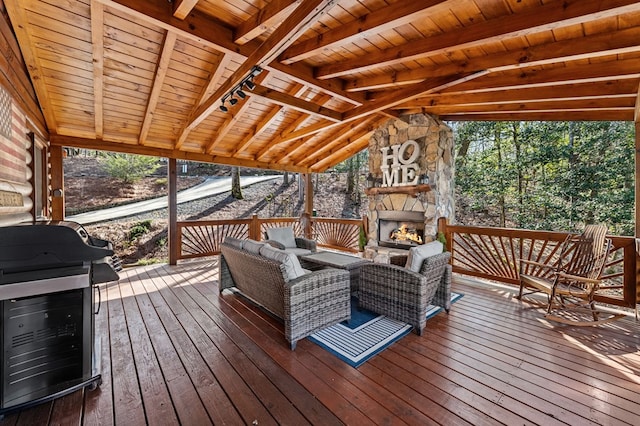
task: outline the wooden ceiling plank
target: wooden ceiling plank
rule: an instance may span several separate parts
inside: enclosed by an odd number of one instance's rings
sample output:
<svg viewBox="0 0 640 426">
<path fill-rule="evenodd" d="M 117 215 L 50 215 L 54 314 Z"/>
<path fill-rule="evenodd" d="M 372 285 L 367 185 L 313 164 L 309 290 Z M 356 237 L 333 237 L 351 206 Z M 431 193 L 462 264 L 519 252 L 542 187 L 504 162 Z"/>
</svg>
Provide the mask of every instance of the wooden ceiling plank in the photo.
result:
<svg viewBox="0 0 640 426">
<path fill-rule="evenodd" d="M 212 72 L 207 84 L 201 92 L 198 99 L 194 104 L 189 116 L 193 116 L 201 104 L 212 95 L 214 87 L 222 78 L 225 71 L 231 60 L 231 55 L 226 55 L 225 53 L 216 65 L 214 71 Z M 175 149 L 180 149 L 185 142 L 192 128 L 185 123 L 181 129 L 176 140 Z"/>
<path fill-rule="evenodd" d="M 310 168 L 311 172 L 321 173 L 351 157 L 368 146 L 370 137 L 373 131 L 362 135 L 359 139 L 355 140 L 345 147 L 324 158 L 324 159 L 314 164 Z"/>
<path fill-rule="evenodd" d="M 339 77 L 349 74 L 402 63 L 439 54 L 445 54 L 449 51 L 475 47 L 484 43 L 495 42 L 586 22 L 595 18 L 602 19 L 607 17 L 620 15 L 640 10 L 640 3 L 632 0 L 612 0 L 607 2 L 605 7 L 601 1 L 567 0 L 558 0 L 539 6 L 533 7 L 526 12 L 508 15 L 471 25 L 454 32 L 449 32 L 431 37 L 419 43 L 411 42 L 401 46 L 396 46 L 355 59 L 337 62 L 317 68 L 316 77 L 322 79 Z"/>
<path fill-rule="evenodd" d="M 243 79 L 247 77 L 252 70 L 254 66 L 265 66 L 285 49 L 303 32 L 310 26 L 338 0 L 304 0 L 286 20 L 252 53 L 247 58 L 230 78 L 229 78 L 215 91 L 213 95 L 202 104 L 188 120 L 186 128 L 192 129 L 202 122 L 217 106 L 226 94 Z"/>
<path fill-rule="evenodd" d="M 411 70 L 399 71 L 378 76 L 348 81 L 344 84 L 347 91 L 361 91 L 395 86 L 399 84 L 411 84 L 429 78 L 457 74 L 479 70 L 502 71 L 512 69 L 517 69 L 554 63 L 589 59 L 597 57 L 616 55 L 640 51 L 640 45 L 636 42 L 640 37 L 640 26 L 617 31 L 614 38 L 609 32 L 575 39 L 562 40 L 540 45 L 527 47 L 516 51 L 492 54 L 444 65 L 440 64 Z"/>
<path fill-rule="evenodd" d="M 19 4 L 19 0 L 4 0 L 6 10 L 12 22 L 22 22 L 26 25 L 14 25 L 15 35 L 21 47 L 22 55 L 29 72 L 33 86 L 49 132 L 53 132 L 58 126 L 53 107 L 50 102 L 47 88 L 37 54 L 38 50 L 37 47 L 29 33 L 27 22 L 28 22 L 25 11 Z"/>
<path fill-rule="evenodd" d="M 301 0 L 274 0 L 261 9 L 255 14 L 241 24 L 235 29 L 234 36 L 235 43 L 242 45 L 256 38 L 285 19 L 301 2 Z"/>
<path fill-rule="evenodd" d="M 444 92 L 456 91 L 461 92 L 468 90 L 476 91 L 478 90 L 491 91 L 504 89 L 508 87 L 515 90 L 520 88 L 554 86 L 560 84 L 585 83 L 592 82 L 629 79 L 636 79 L 640 74 L 640 69 L 638 59 L 628 59 L 626 60 L 616 60 L 594 63 L 570 63 L 563 67 L 557 67 L 552 69 L 540 68 L 534 68 L 526 70 L 514 70 L 491 73 L 481 79 L 481 83 L 469 81 L 459 87 L 443 89 Z"/>
<path fill-rule="evenodd" d="M 282 92 L 257 84 L 254 89 L 248 90 L 251 94 L 265 99 L 277 104 L 300 111 L 301 112 L 328 119 L 337 122 L 342 120 L 342 113 L 319 105 L 314 102 L 310 102 Z"/>
<path fill-rule="evenodd" d="M 481 91 L 477 92 L 467 91 L 463 94 L 455 92 L 450 92 L 438 94 L 429 94 L 403 103 L 401 107 L 410 108 L 419 108 L 427 106 L 440 106 L 486 104 L 514 103 L 553 100 L 599 99 L 635 96 L 637 88 L 637 82 L 631 79 L 603 82 L 590 82 L 578 84 L 566 84 L 560 83 L 554 86 L 526 88 L 516 90 L 502 89 L 489 92 Z"/>
<path fill-rule="evenodd" d="M 224 138 L 244 116 L 251 105 L 251 95 L 247 95 L 245 99 L 239 101 L 242 103 L 239 107 L 237 105 L 230 109 L 226 114 L 231 115 L 225 121 L 225 123 L 217 129 L 215 135 L 207 146 L 205 147 L 204 152 L 211 154 L 214 150 L 216 146 L 220 144 Z M 269 74 L 265 73 L 260 75 L 256 78 L 256 84 L 263 82 L 267 79 Z"/>
<path fill-rule="evenodd" d="M 139 145 L 144 145 L 156 110 L 171 58 L 177 38 L 175 33 L 168 31 L 165 36 L 165 38 L 156 69 L 154 80 L 148 100 L 146 109 L 138 141 Z"/>
<path fill-rule="evenodd" d="M 93 0 L 91 2 L 91 27 L 93 78 L 93 92 L 94 100 L 93 104 L 96 138 L 102 139 L 104 135 L 104 112 L 103 108 L 104 102 L 104 35 L 103 31 L 104 27 L 104 14 L 103 5 Z"/>
<path fill-rule="evenodd" d="M 310 156 L 305 154 L 303 160 L 294 159 L 292 163 L 299 165 L 309 166 L 309 164 L 314 164 L 318 161 L 319 157 L 325 156 L 328 151 L 330 156 L 337 146 L 347 145 L 353 141 L 361 138 L 363 134 L 367 134 L 375 130 L 380 119 L 381 118 L 374 115 L 372 118 L 363 120 L 359 122 L 352 123 L 344 128 L 338 128 L 339 136 L 326 143 L 323 143 L 321 147 L 313 152 Z M 294 152 L 292 149 L 286 157 L 294 157 Z"/>
<path fill-rule="evenodd" d="M 333 48 L 338 45 L 346 43 L 385 31 L 410 23 L 431 12 L 436 7 L 448 2 L 445 0 L 414 0 L 398 2 L 360 17 L 339 27 L 331 29 L 312 38 L 292 46 L 280 56 L 279 61 L 285 64 L 291 64 L 312 57 L 324 49 Z"/>
<path fill-rule="evenodd" d="M 50 142 L 52 146 L 63 146 L 90 149 L 97 149 L 106 151 L 127 153 L 131 154 L 170 158 L 192 161 L 221 164 L 243 167 L 295 172 L 296 173 L 308 173 L 308 169 L 292 165 L 283 165 L 259 162 L 259 161 L 225 157 L 196 152 L 137 145 L 135 141 L 128 143 L 113 142 L 86 137 L 75 137 L 56 134 L 51 134 Z"/>
<path fill-rule="evenodd" d="M 417 84 L 388 95 L 364 105 L 345 112 L 343 115 L 343 121 L 354 120 L 365 116 L 371 113 L 381 111 L 390 108 L 421 95 L 440 91 L 477 78 L 487 74 L 484 72 L 478 72 L 469 75 L 434 79 L 426 82 Z"/>
<path fill-rule="evenodd" d="M 173 9 L 173 16 L 178 19 L 183 20 L 188 16 L 195 7 L 199 0 L 174 0 Z"/>
<path fill-rule="evenodd" d="M 270 127 L 273 122 L 277 119 L 281 112 L 285 112 L 286 110 L 282 105 L 276 105 L 267 114 L 255 127 L 254 131 L 248 134 L 238 145 L 233 152 L 231 156 L 235 156 L 250 144 L 260 134 Z M 294 96 L 300 96 L 308 89 L 303 85 L 297 84 L 290 92 Z"/>
<path fill-rule="evenodd" d="M 271 140 L 269 144 L 256 154 L 255 158 L 259 160 L 271 150 L 275 146 L 279 144 L 281 138 L 293 132 L 298 128 L 303 125 L 314 116 L 310 114 L 303 114 L 285 129 L 276 137 Z M 319 94 L 314 97 L 313 102 L 321 106 L 332 98 L 325 94 Z M 283 155 L 277 156 L 271 159 L 272 162 L 280 162 L 284 154 Z"/>
<path fill-rule="evenodd" d="M 231 55 L 233 59 L 241 61 L 245 59 L 261 45 L 255 40 L 250 41 L 243 45 L 238 45 L 233 42 L 233 34 L 231 30 L 217 23 L 196 10 L 194 10 L 185 20 L 176 19 L 167 8 L 165 0 L 149 0 L 142 2 L 135 0 L 96 0 L 108 6 L 131 15 L 146 22 L 177 33 L 180 37 L 184 37 L 207 45 L 226 54 Z M 365 102 L 364 95 L 346 92 L 340 83 L 328 80 L 322 81 L 316 79 L 312 68 L 301 63 L 290 66 L 274 61 L 262 67 L 275 72 L 281 76 L 291 77 L 298 82 L 328 93 L 342 100 L 359 105 Z"/>
</svg>

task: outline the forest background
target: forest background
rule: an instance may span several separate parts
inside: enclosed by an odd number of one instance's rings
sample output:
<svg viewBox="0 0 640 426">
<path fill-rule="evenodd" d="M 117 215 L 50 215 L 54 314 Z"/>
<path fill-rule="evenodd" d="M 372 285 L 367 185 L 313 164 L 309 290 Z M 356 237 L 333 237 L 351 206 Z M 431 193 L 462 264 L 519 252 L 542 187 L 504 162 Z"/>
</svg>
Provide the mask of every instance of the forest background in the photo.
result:
<svg viewBox="0 0 640 426">
<path fill-rule="evenodd" d="M 456 172 L 455 177 L 455 223 L 464 225 L 578 232 L 588 223 L 605 223 L 613 235 L 634 235 L 634 123 L 619 122 L 454 122 L 449 124 L 454 130 Z M 65 161 L 65 178 L 67 215 L 166 195 L 166 161 L 155 158 L 92 151 L 72 152 Z M 204 163 L 181 163 L 178 184 L 180 190 L 198 184 L 208 176 L 233 175 L 234 194 L 223 194 L 178 206 L 179 220 L 244 218 L 256 214 L 261 217 L 300 216 L 304 205 L 303 186 L 296 175 L 285 174 L 283 178 L 239 189 L 239 175 L 274 173 L 261 170 L 243 169 Z M 364 193 L 368 180 L 368 154 L 366 149 L 323 174 L 314 174 L 314 206 L 318 216 L 361 219 L 367 213 L 368 201 Z M 163 210 L 87 226 L 90 234 L 113 242 L 117 252 L 127 263 L 167 261 L 167 212 Z"/>
</svg>

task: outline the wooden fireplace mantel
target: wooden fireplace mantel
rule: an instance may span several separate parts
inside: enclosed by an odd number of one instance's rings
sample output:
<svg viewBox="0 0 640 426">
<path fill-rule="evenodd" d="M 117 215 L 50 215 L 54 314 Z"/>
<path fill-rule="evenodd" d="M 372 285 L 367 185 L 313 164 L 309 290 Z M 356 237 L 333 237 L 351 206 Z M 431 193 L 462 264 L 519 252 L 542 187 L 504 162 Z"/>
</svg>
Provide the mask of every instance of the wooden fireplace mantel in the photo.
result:
<svg viewBox="0 0 640 426">
<path fill-rule="evenodd" d="M 431 191 L 431 185 L 427 184 L 421 184 L 417 185 L 402 186 L 388 187 L 374 187 L 365 189 L 365 194 L 368 195 L 391 194 L 399 193 L 400 194 L 407 194 L 416 197 L 418 193 Z"/>
</svg>

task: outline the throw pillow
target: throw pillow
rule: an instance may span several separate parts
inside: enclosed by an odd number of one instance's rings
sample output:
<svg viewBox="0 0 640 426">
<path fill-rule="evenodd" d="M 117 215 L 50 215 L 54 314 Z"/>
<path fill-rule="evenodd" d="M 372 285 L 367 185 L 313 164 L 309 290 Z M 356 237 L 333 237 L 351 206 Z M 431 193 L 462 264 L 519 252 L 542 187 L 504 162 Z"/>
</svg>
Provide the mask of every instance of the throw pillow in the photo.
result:
<svg viewBox="0 0 640 426">
<path fill-rule="evenodd" d="M 225 243 L 233 247 L 238 249 L 242 249 L 243 247 L 243 240 L 231 237 L 225 237 L 224 242 Z"/>
<path fill-rule="evenodd" d="M 259 254 L 260 252 L 260 248 L 265 245 L 265 243 L 256 241 L 254 240 L 248 239 L 243 242 L 243 249 L 251 253 L 255 254 Z"/>
<path fill-rule="evenodd" d="M 295 248 L 296 246 L 295 236 L 292 227 L 281 227 L 279 228 L 271 228 L 266 231 L 269 240 L 274 240 L 283 244 L 285 248 Z"/>
<path fill-rule="evenodd" d="M 263 257 L 280 262 L 285 266 L 287 277 L 285 277 L 285 281 L 289 281 L 299 277 L 305 274 L 305 270 L 301 266 L 299 261 L 296 255 L 282 251 L 267 244 L 266 244 L 260 249 L 260 253 Z"/>
<path fill-rule="evenodd" d="M 409 251 L 409 253 L 405 267 L 410 270 L 415 272 L 419 272 L 423 262 L 426 258 L 443 252 L 443 244 L 439 241 L 432 241 L 432 242 L 413 247 Z"/>
</svg>

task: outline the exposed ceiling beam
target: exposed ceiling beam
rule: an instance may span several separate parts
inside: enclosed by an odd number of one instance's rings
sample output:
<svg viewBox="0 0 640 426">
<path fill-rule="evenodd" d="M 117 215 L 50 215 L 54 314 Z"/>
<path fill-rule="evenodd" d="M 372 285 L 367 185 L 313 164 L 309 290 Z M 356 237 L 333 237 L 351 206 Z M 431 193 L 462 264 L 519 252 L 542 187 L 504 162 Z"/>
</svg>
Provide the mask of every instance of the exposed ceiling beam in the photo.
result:
<svg viewBox="0 0 640 426">
<path fill-rule="evenodd" d="M 198 0 L 173 0 L 173 16 L 181 20 L 185 19 L 188 15 L 194 8 L 198 2 Z"/>
<path fill-rule="evenodd" d="M 246 160 L 221 156 L 171 149 L 158 148 L 149 146 L 142 146 L 135 144 L 130 144 L 106 141 L 89 138 L 74 137 L 51 134 L 50 142 L 52 146 L 63 146 L 90 149 L 94 150 L 97 149 L 105 151 L 170 158 L 201 162 L 222 164 L 241 167 L 288 171 L 299 173 L 309 173 L 308 169 L 293 165 L 284 165 L 265 163 L 253 160 Z"/>
<path fill-rule="evenodd" d="M 359 139 L 355 140 L 345 147 L 332 153 L 317 163 L 313 165 L 310 169 L 314 172 L 320 173 L 325 171 L 329 168 L 332 167 L 349 158 L 367 147 L 369 143 L 369 139 L 372 132 L 361 135 Z"/>
<path fill-rule="evenodd" d="M 197 126 L 217 108 L 222 98 L 235 86 L 250 73 L 254 66 L 264 66 L 273 60 L 285 49 L 303 32 L 307 29 L 338 0 L 304 0 L 286 20 L 251 54 L 247 58 L 233 74 L 233 75 L 220 85 L 211 97 L 204 102 L 187 120 L 186 130 L 190 130 Z"/>
<path fill-rule="evenodd" d="M 284 52 L 279 59 L 282 63 L 289 64 L 303 60 L 313 56 L 325 49 L 333 48 L 338 45 L 360 39 L 410 23 L 431 12 L 433 8 L 447 2 L 447 0 L 414 0 L 399 2 L 367 14 L 336 28 L 331 28 L 323 33 L 292 46 Z"/>
<path fill-rule="evenodd" d="M 139 145 L 144 145 L 149 131 L 160 96 L 171 58 L 177 37 L 175 33 L 169 31 L 165 34 L 165 38 L 156 69 L 154 80 L 147 104 L 145 113 L 138 140 Z"/>
<path fill-rule="evenodd" d="M 542 87 L 522 88 L 517 90 L 501 89 L 489 92 L 481 91 L 465 91 L 464 93 L 452 92 L 426 95 L 403 103 L 400 107 L 409 109 L 434 106 L 490 104 L 531 102 L 553 100 L 601 99 L 627 97 L 635 97 L 638 84 L 634 79 L 612 80 L 606 84 L 598 82 L 589 82 L 577 84 L 564 84 L 560 81 L 558 85 Z"/>
<path fill-rule="evenodd" d="M 314 115 L 308 114 L 303 114 L 295 120 L 288 126 L 277 136 L 272 139 L 269 144 L 260 151 L 255 157 L 256 159 L 260 159 L 270 151 L 274 147 L 280 143 L 282 135 L 286 136 L 305 124 Z M 325 94 L 317 94 L 312 101 L 312 102 L 319 105 L 322 105 L 330 100 L 331 98 Z M 283 155 L 272 157 L 270 161 L 278 162 L 282 159 Z"/>
<path fill-rule="evenodd" d="M 213 94 L 214 88 L 220 81 L 231 59 L 231 55 L 223 55 L 219 62 L 215 65 L 215 69 L 211 73 L 207 84 L 203 89 L 189 114 L 192 115 L 196 112 L 198 107 Z M 185 123 L 180 130 L 176 139 L 175 149 L 180 149 L 185 142 L 192 128 L 188 128 Z"/>
<path fill-rule="evenodd" d="M 58 126 L 51 100 L 44 79 L 43 70 L 35 53 L 37 48 L 31 36 L 27 25 L 13 25 L 16 37 L 21 47 L 22 54 L 25 64 L 29 71 L 29 75 L 33 84 L 39 105 L 45 119 L 46 125 L 51 135 Z M 4 2 L 6 10 L 10 17 L 12 22 L 28 22 L 25 9 L 12 1 Z"/>
<path fill-rule="evenodd" d="M 314 102 L 310 102 L 282 92 L 256 84 L 255 88 L 248 91 L 250 93 L 255 96 L 263 98 L 272 102 L 301 112 L 328 119 L 336 122 L 342 120 L 342 113 L 322 106 Z"/>
<path fill-rule="evenodd" d="M 104 16 L 103 5 L 97 2 L 92 0 L 91 5 L 91 36 L 92 44 L 93 78 L 94 106 L 94 118 L 96 138 L 102 138 L 104 134 L 104 120 L 103 105 L 104 101 L 103 92 L 104 74 L 103 76 L 104 66 Z"/>
<path fill-rule="evenodd" d="M 340 77 L 352 73 L 361 72 L 440 54 L 445 54 L 449 51 L 475 47 L 484 43 L 504 41 L 508 39 L 586 22 L 596 17 L 600 19 L 640 11 L 640 3 L 633 0 L 611 0 L 604 3 L 596 0 L 557 0 L 540 6 L 532 7 L 526 11 L 485 21 L 462 28 L 460 30 L 430 37 L 419 43 L 411 43 L 386 49 L 376 53 L 371 53 L 364 56 L 319 67 L 316 74 L 319 79 Z"/>
<path fill-rule="evenodd" d="M 566 111 L 563 111 L 560 117 L 557 111 L 542 111 L 536 112 L 530 111 L 522 112 L 488 113 L 478 113 L 444 114 L 440 116 L 440 119 L 446 121 L 633 121 L 633 110 L 617 110 Z"/>
<path fill-rule="evenodd" d="M 235 44 L 232 30 L 212 20 L 195 9 L 183 20 L 174 17 L 167 5 L 166 0 L 95 0 L 115 9 L 128 14 L 138 19 L 177 33 L 179 37 L 184 37 L 209 46 L 228 55 L 237 61 L 243 61 L 261 45 L 255 39 L 243 45 Z M 298 82 L 326 92 L 343 100 L 357 104 L 361 104 L 365 101 L 363 95 L 355 93 L 351 94 L 342 89 L 342 82 L 323 81 L 317 80 L 311 67 L 302 63 L 290 66 L 276 62 L 265 64 L 263 68 L 276 72 L 281 76 L 289 76 Z"/>
<path fill-rule="evenodd" d="M 619 30 L 613 38 L 609 32 L 595 35 L 587 35 L 577 39 L 571 39 L 553 42 L 524 48 L 517 51 L 486 55 L 464 60 L 456 61 L 450 64 L 427 66 L 411 70 L 399 71 L 347 81 L 344 88 L 349 91 L 371 90 L 396 86 L 400 84 L 411 84 L 428 78 L 465 73 L 480 70 L 488 70 L 494 72 L 562 62 L 589 59 L 605 56 L 617 55 L 640 51 L 640 45 L 637 41 L 640 37 L 640 26 Z"/>
<path fill-rule="evenodd" d="M 231 156 L 234 157 L 250 144 L 255 138 L 273 124 L 278 118 L 281 113 L 286 112 L 286 109 L 280 105 L 276 105 L 259 121 L 254 130 L 245 137 L 238 145 L 233 152 Z M 288 92 L 295 97 L 301 96 L 308 89 L 304 86 L 299 84 Z"/>
<path fill-rule="evenodd" d="M 258 37 L 262 34 L 282 21 L 300 4 L 302 0 L 274 0 L 261 9 L 255 14 L 236 28 L 234 34 L 234 42 L 241 45 Z"/>
<path fill-rule="evenodd" d="M 569 63 L 565 66 L 552 68 L 540 67 L 534 67 L 524 70 L 512 70 L 488 74 L 478 81 L 469 81 L 459 87 L 446 89 L 443 92 L 454 91 L 458 92 L 471 91 L 490 91 L 508 88 L 515 89 L 531 87 L 543 87 L 561 84 L 565 85 L 575 83 L 601 82 L 614 80 L 635 79 L 640 76 L 640 62 L 636 59 L 623 60 L 589 63 Z"/>
</svg>

